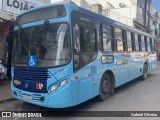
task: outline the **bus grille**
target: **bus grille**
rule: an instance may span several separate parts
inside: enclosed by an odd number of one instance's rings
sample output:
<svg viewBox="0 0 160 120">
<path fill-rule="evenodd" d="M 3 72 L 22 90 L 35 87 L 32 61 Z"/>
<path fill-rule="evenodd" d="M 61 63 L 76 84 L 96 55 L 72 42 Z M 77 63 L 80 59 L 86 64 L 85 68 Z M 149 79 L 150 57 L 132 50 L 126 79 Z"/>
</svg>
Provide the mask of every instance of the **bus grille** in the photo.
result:
<svg viewBox="0 0 160 120">
<path fill-rule="evenodd" d="M 32 97 L 32 101 L 42 101 L 41 98 L 42 96 L 39 94 L 33 94 L 31 95 Z M 22 91 L 17 91 L 17 93 L 18 97 L 23 98 L 23 96 L 26 95 L 21 92 Z"/>
<path fill-rule="evenodd" d="M 14 79 L 21 80 L 47 80 L 48 78 L 52 78 L 51 77 L 48 72 L 47 69 L 35 68 L 14 68 Z"/>
</svg>

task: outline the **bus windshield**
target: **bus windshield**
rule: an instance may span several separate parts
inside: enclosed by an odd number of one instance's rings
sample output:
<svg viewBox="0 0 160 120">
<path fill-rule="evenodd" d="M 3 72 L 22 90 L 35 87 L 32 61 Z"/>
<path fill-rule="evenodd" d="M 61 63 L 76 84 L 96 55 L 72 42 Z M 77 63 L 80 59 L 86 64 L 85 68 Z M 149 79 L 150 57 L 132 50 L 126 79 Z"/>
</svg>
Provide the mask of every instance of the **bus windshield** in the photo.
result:
<svg viewBox="0 0 160 120">
<path fill-rule="evenodd" d="M 12 61 L 12 65 L 15 66 L 28 66 L 28 59 L 30 55 L 35 55 L 36 57 L 36 67 L 52 67 L 61 66 L 67 64 L 70 60 L 70 45 L 69 32 L 68 25 L 64 23 L 58 24 L 60 23 L 54 24 L 45 23 L 42 25 L 38 26 L 34 26 L 26 28 L 19 28 L 19 30 L 17 30 L 15 34 L 14 45 L 13 56 Z"/>
</svg>

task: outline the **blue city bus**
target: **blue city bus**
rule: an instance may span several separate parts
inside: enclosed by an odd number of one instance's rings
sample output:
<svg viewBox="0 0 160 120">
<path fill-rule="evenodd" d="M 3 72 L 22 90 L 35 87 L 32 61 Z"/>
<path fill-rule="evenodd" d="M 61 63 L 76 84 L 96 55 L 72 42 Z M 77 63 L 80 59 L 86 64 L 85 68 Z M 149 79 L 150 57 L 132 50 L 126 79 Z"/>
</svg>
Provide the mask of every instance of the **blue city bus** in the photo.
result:
<svg viewBox="0 0 160 120">
<path fill-rule="evenodd" d="M 77 105 L 95 97 L 102 101 L 107 99 L 110 94 L 114 93 L 114 89 L 136 78 L 140 77 L 145 80 L 149 72 L 151 72 L 157 65 L 155 47 L 156 37 L 118 22 L 101 15 L 92 12 L 69 3 L 56 4 L 46 5 L 42 7 L 34 8 L 19 15 L 16 20 L 14 30 L 15 30 L 13 51 L 12 60 L 12 76 L 11 89 L 12 95 L 16 98 L 32 104 L 52 108 L 63 108 Z"/>
</svg>

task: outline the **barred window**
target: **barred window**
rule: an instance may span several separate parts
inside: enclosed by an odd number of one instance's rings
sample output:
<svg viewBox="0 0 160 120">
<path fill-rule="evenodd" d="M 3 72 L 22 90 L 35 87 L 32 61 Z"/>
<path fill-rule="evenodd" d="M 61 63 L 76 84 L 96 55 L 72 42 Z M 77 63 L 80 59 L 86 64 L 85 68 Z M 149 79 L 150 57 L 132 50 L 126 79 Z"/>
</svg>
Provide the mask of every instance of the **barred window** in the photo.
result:
<svg viewBox="0 0 160 120">
<path fill-rule="evenodd" d="M 145 41 L 144 36 L 141 36 L 141 49 L 142 51 L 146 51 L 145 45 Z"/>
<path fill-rule="evenodd" d="M 132 39 L 131 32 L 128 31 L 126 32 L 127 36 L 127 51 L 132 51 L 133 50 L 132 47 Z"/>
<path fill-rule="evenodd" d="M 102 27 L 102 48 L 103 46 L 102 50 L 105 51 L 112 51 L 113 49 L 112 44 L 113 38 L 113 34 L 112 27 L 108 25 L 103 24 Z"/>
<path fill-rule="evenodd" d="M 151 38 L 147 37 L 147 45 L 148 51 L 151 51 L 151 48 L 150 39 Z"/>
<path fill-rule="evenodd" d="M 138 37 L 139 39 L 138 34 L 135 34 L 135 50 L 138 51 L 139 51 L 139 42 Z"/>
<path fill-rule="evenodd" d="M 115 39 L 117 42 L 117 51 L 123 51 L 124 50 L 123 41 L 122 37 L 123 39 L 122 34 L 122 30 L 119 28 L 115 28 Z"/>
</svg>

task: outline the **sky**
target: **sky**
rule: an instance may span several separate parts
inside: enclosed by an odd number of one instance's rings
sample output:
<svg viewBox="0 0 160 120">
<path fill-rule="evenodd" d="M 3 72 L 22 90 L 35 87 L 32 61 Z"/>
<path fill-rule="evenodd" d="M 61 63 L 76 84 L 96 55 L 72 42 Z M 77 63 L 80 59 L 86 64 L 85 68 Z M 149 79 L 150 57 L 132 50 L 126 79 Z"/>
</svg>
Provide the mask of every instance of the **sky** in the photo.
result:
<svg viewBox="0 0 160 120">
<path fill-rule="evenodd" d="M 157 11 L 160 12 L 160 0 L 153 0 L 153 4 Z"/>
</svg>

